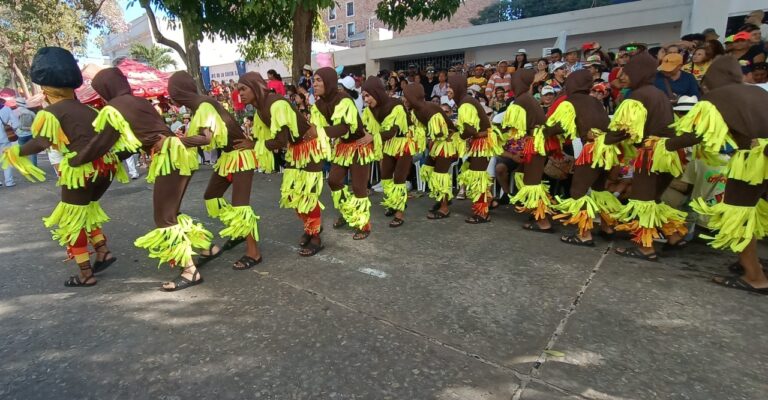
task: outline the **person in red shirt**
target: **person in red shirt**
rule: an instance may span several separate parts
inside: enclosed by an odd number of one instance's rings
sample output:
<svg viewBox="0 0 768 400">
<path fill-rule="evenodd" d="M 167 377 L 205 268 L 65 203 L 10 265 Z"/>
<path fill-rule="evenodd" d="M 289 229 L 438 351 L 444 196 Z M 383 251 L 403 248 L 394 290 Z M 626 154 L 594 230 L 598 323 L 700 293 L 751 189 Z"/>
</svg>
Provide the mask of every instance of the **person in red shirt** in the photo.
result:
<svg viewBox="0 0 768 400">
<path fill-rule="evenodd" d="M 286 89 L 281 77 L 274 69 L 267 70 L 268 80 L 267 86 L 270 90 L 274 90 L 274 92 L 282 96 L 286 96 Z"/>
<path fill-rule="evenodd" d="M 241 119 L 245 110 L 245 104 L 241 101 L 240 93 L 236 85 L 231 93 L 231 99 L 233 107 L 233 111 L 238 119 Z"/>
</svg>

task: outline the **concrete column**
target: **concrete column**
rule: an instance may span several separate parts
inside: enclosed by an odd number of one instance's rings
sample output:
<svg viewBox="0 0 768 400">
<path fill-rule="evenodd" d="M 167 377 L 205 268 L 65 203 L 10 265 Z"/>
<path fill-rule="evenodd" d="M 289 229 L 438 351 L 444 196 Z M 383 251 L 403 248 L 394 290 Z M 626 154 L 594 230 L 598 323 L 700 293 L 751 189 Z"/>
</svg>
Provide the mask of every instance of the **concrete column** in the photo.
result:
<svg viewBox="0 0 768 400">
<path fill-rule="evenodd" d="M 693 0 L 691 15 L 689 20 L 684 22 L 682 28 L 681 36 L 690 33 L 699 33 L 708 28 L 713 28 L 723 37 L 725 33 L 727 22 L 732 0 Z"/>
</svg>

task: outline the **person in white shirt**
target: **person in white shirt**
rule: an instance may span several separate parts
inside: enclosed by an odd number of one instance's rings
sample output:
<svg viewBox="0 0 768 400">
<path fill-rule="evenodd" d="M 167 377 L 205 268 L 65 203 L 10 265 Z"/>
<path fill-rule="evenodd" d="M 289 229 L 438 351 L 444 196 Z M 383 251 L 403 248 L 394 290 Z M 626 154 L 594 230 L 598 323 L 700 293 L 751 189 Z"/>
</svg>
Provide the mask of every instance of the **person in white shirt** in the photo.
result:
<svg viewBox="0 0 768 400">
<path fill-rule="evenodd" d="M 438 73 L 438 83 L 434 86 L 430 98 L 438 97 L 442 98 L 443 96 L 447 96 L 448 90 L 447 75 L 446 71 L 442 70 Z"/>
<path fill-rule="evenodd" d="M 12 145 L 5 131 L 4 126 L 8 125 L 15 133 L 18 129 L 20 124 L 18 118 L 4 99 L 0 99 L 0 154 L 8 147 Z M 9 164 L 8 168 L 3 169 L 4 177 L 4 185 L 8 187 L 16 186 L 15 185 L 12 169 Z"/>
</svg>

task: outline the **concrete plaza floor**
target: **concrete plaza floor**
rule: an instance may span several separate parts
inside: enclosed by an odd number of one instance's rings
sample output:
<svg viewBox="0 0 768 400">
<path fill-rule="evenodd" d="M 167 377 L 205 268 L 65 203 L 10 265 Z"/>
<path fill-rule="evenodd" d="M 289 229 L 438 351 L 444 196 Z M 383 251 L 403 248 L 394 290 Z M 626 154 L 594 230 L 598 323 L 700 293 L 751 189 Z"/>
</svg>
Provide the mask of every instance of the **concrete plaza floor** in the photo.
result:
<svg viewBox="0 0 768 400">
<path fill-rule="evenodd" d="M 377 196 L 373 196 L 373 233 L 365 242 L 352 241 L 350 230 L 333 230 L 330 226 L 335 215 L 326 190 L 325 250 L 309 260 L 295 254 L 301 225 L 290 210 L 278 209 L 280 175 L 256 175 L 252 204 L 259 215 L 264 263 L 243 272 L 230 269 L 245 247 L 233 250 L 201 269 L 206 283 L 177 293 L 163 293 L 158 286 L 178 273 L 165 266 L 160 268 L 131 242 L 152 228 L 151 187 L 142 180 L 112 186 L 101 203 L 113 220 L 104 227 L 117 261 L 92 288 L 64 288 L 63 281 L 77 270 L 41 224 L 59 199 L 53 181 L 1 189 L 0 248 L 0 399 L 391 399 L 405 400 L 612 399 L 765 399 L 768 394 L 768 298 L 723 288 L 708 282 L 712 275 L 724 272 L 734 256 L 693 243 L 686 252 L 652 263 L 622 259 L 609 251 L 616 243 L 599 240 L 595 249 L 563 245 L 556 236 L 520 230 L 525 219 L 506 206 L 494 211 L 491 224 L 471 226 L 462 221 L 470 213 L 470 202 L 455 201 L 451 218 L 429 222 L 424 216 L 431 203 L 426 197 L 410 201 L 406 225 L 390 230 Z M 182 208 L 216 233 L 222 227 L 206 216 L 202 196 L 211 168 L 195 173 Z"/>
</svg>

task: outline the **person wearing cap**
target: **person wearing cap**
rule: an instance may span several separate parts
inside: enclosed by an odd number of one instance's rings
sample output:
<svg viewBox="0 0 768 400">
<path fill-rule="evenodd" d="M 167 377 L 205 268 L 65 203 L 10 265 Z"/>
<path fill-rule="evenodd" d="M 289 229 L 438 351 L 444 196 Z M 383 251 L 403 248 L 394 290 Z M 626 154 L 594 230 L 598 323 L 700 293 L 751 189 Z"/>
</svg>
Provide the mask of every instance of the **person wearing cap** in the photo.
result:
<svg viewBox="0 0 768 400">
<path fill-rule="evenodd" d="M 509 92 L 511 87 L 511 83 L 512 75 L 508 73 L 508 69 L 509 63 L 505 60 L 501 60 L 497 66 L 496 72 L 489 79 L 487 84 L 485 90 L 486 97 L 491 97 L 495 91 L 496 87 L 502 87 L 505 91 Z"/>
<path fill-rule="evenodd" d="M 714 40 L 718 40 L 720 36 L 716 31 L 714 28 L 707 28 L 702 31 L 702 35 L 704 35 L 704 41 Z"/>
<path fill-rule="evenodd" d="M 435 68 L 429 64 L 426 69 L 426 78 L 421 80 L 421 84 L 423 87 L 425 94 L 425 100 L 428 100 L 432 98 L 433 89 L 438 83 L 438 79 L 435 72 Z"/>
<path fill-rule="evenodd" d="M 380 160 L 381 174 L 381 181 L 384 197 L 382 204 L 386 210 L 385 216 L 395 216 L 389 225 L 392 229 L 404 225 L 405 211 L 407 205 L 408 193 L 406 182 L 413 163 L 413 157 L 426 149 L 426 136 L 420 135 L 414 135 L 414 131 L 409 128 L 408 117 L 402 101 L 388 96 L 384 87 L 380 80 L 374 77 L 369 77 L 363 85 L 363 97 L 367 106 L 364 110 L 362 120 L 367 132 L 373 136 L 375 156 Z M 406 85 L 404 92 L 410 87 L 422 87 L 419 85 Z"/>
<path fill-rule="evenodd" d="M 744 84 L 739 62 L 730 57 L 719 57 L 712 64 L 701 84 L 708 90 L 701 100 L 681 119 L 674 126 L 678 136 L 666 142 L 666 150 L 674 151 L 696 144 L 696 156 L 708 160 L 717 160 L 725 145 L 735 149 L 726 167 L 727 179 L 722 202 L 711 204 L 700 198 L 692 200 L 691 207 L 696 213 L 708 217 L 708 228 L 715 232 L 710 243 L 712 247 L 738 253 L 738 262 L 728 267 L 732 275 L 715 277 L 714 282 L 725 287 L 768 295 L 768 279 L 758 256 L 757 241 L 765 236 L 768 223 L 768 203 L 765 199 L 768 170 L 764 159 L 768 154 L 768 114 L 763 109 L 768 100 L 768 92 L 752 85 Z"/>
<path fill-rule="evenodd" d="M 733 42 L 729 55 L 737 59 L 740 63 L 742 67 L 742 72 L 745 76 L 750 72 L 752 64 L 766 61 L 766 55 L 761 46 L 752 44 L 751 39 L 751 34 L 745 30 L 733 35 Z"/>
<path fill-rule="evenodd" d="M 505 111 L 509 105 L 509 101 L 507 97 L 506 91 L 502 87 L 498 87 L 495 91 L 493 96 L 490 101 L 490 106 L 496 113 L 500 113 Z"/>
<path fill-rule="evenodd" d="M 358 113 L 362 114 L 364 103 L 361 93 L 356 90 L 356 86 L 355 79 L 351 76 L 346 76 L 338 81 L 339 88 L 347 93 L 354 101 L 356 107 L 358 111 Z"/>
<path fill-rule="evenodd" d="M 13 111 L 19 122 L 19 126 L 16 132 L 18 139 L 18 144 L 22 146 L 29 141 L 32 140 L 32 135 L 31 128 L 36 114 L 28 108 L 27 101 L 24 97 L 16 97 L 16 107 Z M 37 166 L 37 155 L 32 153 L 29 157 L 33 165 Z"/>
<path fill-rule="evenodd" d="M 528 62 L 527 55 L 527 51 L 521 48 L 516 52 L 514 61 L 510 67 L 512 73 L 518 70 L 523 69 Z"/>
<path fill-rule="evenodd" d="M 579 48 L 574 47 L 569 49 L 565 54 L 566 70 L 567 74 L 566 75 L 578 70 L 583 69 L 584 65 L 579 61 L 581 52 Z"/>
<path fill-rule="evenodd" d="M 638 54 L 647 50 L 647 45 L 643 43 L 637 42 L 630 42 L 619 47 L 619 51 L 627 52 L 629 58 L 633 57 Z"/>
<path fill-rule="evenodd" d="M 691 74 L 682 70 L 683 58 L 681 54 L 675 53 L 671 53 L 664 56 L 660 65 L 653 84 L 660 90 L 666 94 L 673 103 L 681 96 L 700 96 L 698 83 L 695 77 Z"/>
<path fill-rule="evenodd" d="M 470 87 L 474 85 L 478 86 L 484 90 L 486 88 L 488 81 L 485 77 L 485 67 L 481 64 L 477 64 L 473 69 L 473 75 L 467 78 L 467 85 Z"/>
<path fill-rule="evenodd" d="M 549 86 L 544 86 L 541 90 L 539 101 L 542 108 L 545 114 L 549 111 L 550 106 L 552 106 L 555 96 L 555 91 L 553 87 Z"/>
<path fill-rule="evenodd" d="M 605 235 L 612 235 L 615 221 L 610 215 L 621 209 L 621 204 L 610 192 L 606 191 L 606 181 L 609 175 L 609 169 L 597 167 L 593 167 L 593 158 L 594 142 L 597 137 L 605 135 L 610 121 L 602 102 L 589 95 L 594 82 L 589 71 L 581 70 L 573 73 L 569 76 L 566 88 L 566 99 L 560 103 L 547 120 L 543 131 L 546 138 L 559 137 L 565 140 L 580 140 L 583 147 L 575 163 L 573 179 L 570 189 L 570 198 L 564 199 L 558 198 L 553 208 L 561 212 L 553 218 L 567 225 L 577 225 L 578 231 L 574 234 L 562 236 L 560 240 L 567 244 L 591 247 L 595 245 L 592 237 L 593 221 L 598 214 L 602 218 L 601 229 Z"/>
<path fill-rule="evenodd" d="M 57 183 L 61 188 L 61 200 L 49 217 L 43 219 L 44 225 L 52 230 L 53 238 L 67 249 L 67 255 L 77 263 L 80 271 L 79 275 L 71 276 L 64 284 L 68 287 L 94 286 L 97 282 L 94 273 L 105 269 L 116 260 L 107 246 L 107 240 L 100 227 L 110 219 L 98 203 L 114 178 L 126 183 L 128 179 L 116 152 L 136 152 L 141 144 L 131 132 L 121 136 L 120 145 L 105 150 L 99 158 L 81 165 L 73 161 L 76 156 L 84 151 L 91 140 L 95 137 L 94 124 L 98 112 L 76 100 L 74 89 L 82 85 L 83 81 L 81 72 L 73 55 L 67 50 L 57 47 L 44 47 L 37 52 L 33 60 L 30 73 L 33 83 L 40 85 L 49 105 L 35 117 L 31 127 L 33 138 L 22 146 L 17 145 L 6 149 L 2 155 L 2 163 L 12 165 L 29 179 L 43 181 L 45 174 L 31 163 L 25 156 L 37 153 L 52 146 L 62 153 L 64 158 L 60 165 L 61 176 Z M 96 260 L 92 267 L 90 258 L 89 241 L 96 254 Z"/>
<path fill-rule="evenodd" d="M 683 239 L 687 233 L 686 213 L 675 209 L 661 201 L 661 195 L 673 179 L 682 173 L 681 154 L 676 151 L 668 151 L 664 145 L 675 134 L 671 126 L 675 120 L 669 96 L 653 85 L 658 66 L 657 60 L 645 52 L 632 57 L 624 69 L 624 74 L 631 92 L 630 96 L 619 105 L 609 126 L 607 134 L 598 136 L 595 140 L 592 166 L 608 169 L 619 164 L 619 157 L 634 161 L 633 181 L 628 203 L 612 216 L 620 222 L 614 229 L 629 232 L 637 247 L 617 248 L 613 250 L 617 255 L 657 262 L 658 257 L 652 243 L 663 234 L 668 239 L 664 249 L 670 251 L 682 248 L 687 243 Z"/>
<path fill-rule="evenodd" d="M 761 63 L 757 63 L 752 66 L 752 83 L 757 84 L 763 84 L 768 83 L 768 63 L 763 62 Z"/>
<path fill-rule="evenodd" d="M 339 78 L 335 70 L 329 67 L 323 67 L 314 72 L 314 86 L 317 99 L 310 113 L 311 132 L 310 137 L 326 137 L 336 140 L 331 155 L 331 169 L 327 179 L 334 205 L 340 215 L 332 226 L 337 229 L 348 225 L 356 230 L 352 240 L 365 240 L 371 233 L 370 214 L 371 203 L 368 194 L 368 183 L 371 164 L 376 157 L 372 135 L 366 133 L 361 118 L 353 101 L 346 92 L 338 89 L 337 84 Z M 350 177 L 351 189 L 345 183 L 348 173 Z"/>
<path fill-rule="evenodd" d="M 551 86 L 557 94 L 564 88 L 566 79 L 567 71 L 567 64 L 564 62 L 557 62 L 551 65 L 552 71 L 552 78 L 544 82 L 546 86 Z"/>
</svg>

